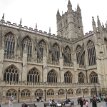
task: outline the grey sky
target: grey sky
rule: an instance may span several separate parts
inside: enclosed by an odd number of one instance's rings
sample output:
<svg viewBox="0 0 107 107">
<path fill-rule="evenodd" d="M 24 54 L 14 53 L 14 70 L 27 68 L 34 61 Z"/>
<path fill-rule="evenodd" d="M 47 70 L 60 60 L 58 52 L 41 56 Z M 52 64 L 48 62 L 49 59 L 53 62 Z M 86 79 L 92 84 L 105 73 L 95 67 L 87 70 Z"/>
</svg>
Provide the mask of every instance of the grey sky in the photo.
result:
<svg viewBox="0 0 107 107">
<path fill-rule="evenodd" d="M 0 0 L 0 19 L 2 16 L 4 12 L 5 16 L 5 20 L 11 21 L 13 23 L 18 23 L 20 22 L 20 18 L 22 18 L 22 24 L 23 26 L 28 25 L 26 26 L 33 27 L 34 29 L 36 22 L 38 26 L 39 31 L 40 30 L 47 31 L 47 32 L 49 31 L 49 27 L 51 27 L 51 31 L 52 33 L 56 33 L 56 13 L 59 8 L 61 15 L 63 10 L 63 12 L 67 11 L 67 6 L 68 0 Z M 98 15 L 99 15 L 101 22 L 105 23 L 107 19 L 107 0 L 71 0 L 72 6 L 73 6 L 73 10 L 75 10 L 77 6 L 77 4 L 79 4 L 82 11 L 83 23 L 84 28 L 84 32 L 86 32 L 90 30 L 92 30 L 91 22 L 92 18 L 92 16 L 94 16 L 96 21 L 97 14 Z"/>
</svg>

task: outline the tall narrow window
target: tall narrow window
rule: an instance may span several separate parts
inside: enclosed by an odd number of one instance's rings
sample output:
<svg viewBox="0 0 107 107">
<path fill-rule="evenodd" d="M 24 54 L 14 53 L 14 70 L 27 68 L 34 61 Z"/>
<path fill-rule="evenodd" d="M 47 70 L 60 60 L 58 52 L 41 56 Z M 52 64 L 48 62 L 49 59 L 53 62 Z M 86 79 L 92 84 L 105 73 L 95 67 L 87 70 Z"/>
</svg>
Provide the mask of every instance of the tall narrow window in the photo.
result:
<svg viewBox="0 0 107 107">
<path fill-rule="evenodd" d="M 31 83 L 35 84 L 39 82 L 40 81 L 40 77 L 39 73 L 36 68 L 31 69 L 28 73 L 27 78 L 28 85 L 30 83 L 33 84 Z"/>
<path fill-rule="evenodd" d="M 64 49 L 63 55 L 64 61 L 64 65 L 67 66 L 65 65 L 70 65 L 71 63 L 71 51 L 69 47 L 67 45 Z"/>
<path fill-rule="evenodd" d="M 77 64 L 79 64 L 80 68 L 81 67 L 84 65 L 85 57 L 84 45 L 82 45 L 82 48 L 79 44 L 76 49 L 76 52 Z"/>
<path fill-rule="evenodd" d="M 72 83 L 72 76 L 71 72 L 67 71 L 64 75 L 64 82 L 67 83 Z"/>
<path fill-rule="evenodd" d="M 46 44 L 44 40 L 41 40 L 37 45 L 37 56 L 38 62 L 42 62 L 43 60 L 43 55 L 46 53 L 44 53 L 46 50 Z"/>
<path fill-rule="evenodd" d="M 88 57 L 89 66 L 95 65 L 96 63 L 96 53 L 94 44 L 91 40 L 89 41 L 88 41 L 87 45 Z"/>
<path fill-rule="evenodd" d="M 76 54 L 77 64 L 81 63 L 80 62 L 80 58 L 81 50 L 81 46 L 79 44 L 76 49 Z"/>
<path fill-rule="evenodd" d="M 98 77 L 97 73 L 93 72 L 91 73 L 89 79 L 90 77 L 90 83 L 98 83 Z"/>
<path fill-rule="evenodd" d="M 14 35 L 10 32 L 6 34 L 4 38 L 4 58 L 10 59 L 14 58 L 14 54 L 15 42 Z"/>
<path fill-rule="evenodd" d="M 52 48 L 52 61 L 54 62 L 58 62 L 59 60 L 59 56 L 60 58 L 59 54 L 60 55 L 59 47 L 57 43 L 55 43 Z"/>
<path fill-rule="evenodd" d="M 78 75 L 78 83 L 84 83 L 84 79 L 85 77 L 83 73 L 81 71 Z"/>
<path fill-rule="evenodd" d="M 23 41 L 23 52 L 25 50 L 27 53 L 27 60 L 30 61 L 32 56 L 32 44 L 31 40 L 28 36 L 24 38 Z"/>
<path fill-rule="evenodd" d="M 52 70 L 48 73 L 47 78 L 47 82 L 50 83 L 57 83 L 57 75 L 55 71 L 53 70 Z"/>
</svg>

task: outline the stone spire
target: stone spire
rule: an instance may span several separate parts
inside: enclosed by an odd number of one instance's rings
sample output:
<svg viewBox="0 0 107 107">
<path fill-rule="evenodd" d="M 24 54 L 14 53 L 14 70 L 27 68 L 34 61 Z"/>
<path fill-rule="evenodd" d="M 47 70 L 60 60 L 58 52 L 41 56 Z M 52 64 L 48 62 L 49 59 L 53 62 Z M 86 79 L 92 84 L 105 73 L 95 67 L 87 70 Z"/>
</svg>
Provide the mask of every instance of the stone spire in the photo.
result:
<svg viewBox="0 0 107 107">
<path fill-rule="evenodd" d="M 93 31 L 96 32 L 96 23 L 94 19 L 94 17 L 92 17 L 92 23 Z"/>
<path fill-rule="evenodd" d="M 22 19 L 21 17 L 19 26 L 22 26 Z"/>
<path fill-rule="evenodd" d="M 81 12 L 81 10 L 79 4 L 77 4 L 77 11 L 80 12 Z"/>
<path fill-rule="evenodd" d="M 51 27 L 49 27 L 49 34 L 51 34 Z"/>
<path fill-rule="evenodd" d="M 97 20 L 98 30 L 100 33 L 102 30 L 102 28 L 101 23 L 99 19 L 99 16 L 97 16 Z"/>
<path fill-rule="evenodd" d="M 37 24 L 36 22 L 35 29 L 37 29 Z"/>
<path fill-rule="evenodd" d="M 3 12 L 2 20 L 4 20 L 4 14 Z"/>
<path fill-rule="evenodd" d="M 58 8 L 56 16 L 57 17 L 57 21 L 59 21 L 61 17 L 59 10 Z"/>
<path fill-rule="evenodd" d="M 67 4 L 68 10 L 69 11 L 73 10 L 72 9 L 72 5 L 70 1 L 71 0 L 68 0 L 68 6 Z"/>
</svg>

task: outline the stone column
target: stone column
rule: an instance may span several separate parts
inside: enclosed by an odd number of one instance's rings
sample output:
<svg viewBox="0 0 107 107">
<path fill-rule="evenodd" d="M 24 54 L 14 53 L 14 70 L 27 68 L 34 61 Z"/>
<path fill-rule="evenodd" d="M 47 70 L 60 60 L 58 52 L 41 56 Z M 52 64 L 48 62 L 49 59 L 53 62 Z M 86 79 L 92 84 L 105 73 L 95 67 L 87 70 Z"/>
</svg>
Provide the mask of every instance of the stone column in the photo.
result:
<svg viewBox="0 0 107 107">
<path fill-rule="evenodd" d="M 43 68 L 42 72 L 43 76 L 42 79 L 43 81 L 41 82 L 47 82 L 47 74 L 48 70 L 47 63 L 47 55 L 46 50 L 44 50 L 43 57 Z"/>
<path fill-rule="evenodd" d="M 0 48 L 0 80 L 3 80 L 3 66 L 4 54 L 4 49 L 2 48 Z"/>
<path fill-rule="evenodd" d="M 27 79 L 27 74 L 26 76 L 27 72 L 27 55 L 26 48 L 25 46 L 23 53 L 23 68 L 22 77 L 22 81 L 25 81 L 26 83 Z"/>
<path fill-rule="evenodd" d="M 63 65 L 64 63 L 63 62 L 62 49 L 62 47 L 60 47 L 60 56 L 59 61 L 60 69 L 59 74 L 60 78 L 59 76 L 59 82 L 64 82 L 64 78 Z"/>
<path fill-rule="evenodd" d="M 0 36 L 0 80 L 3 80 L 3 66 L 4 54 L 4 37 L 2 33 L 2 28 L 1 26 L 0 33 L 1 31 Z"/>
</svg>

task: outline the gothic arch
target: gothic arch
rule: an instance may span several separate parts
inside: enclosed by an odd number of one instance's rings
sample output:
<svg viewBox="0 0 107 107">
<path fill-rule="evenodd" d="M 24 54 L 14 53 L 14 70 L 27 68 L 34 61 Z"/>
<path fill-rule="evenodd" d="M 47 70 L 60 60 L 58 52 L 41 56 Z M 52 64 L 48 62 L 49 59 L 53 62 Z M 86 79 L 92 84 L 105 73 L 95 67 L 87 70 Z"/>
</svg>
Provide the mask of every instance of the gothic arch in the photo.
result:
<svg viewBox="0 0 107 107">
<path fill-rule="evenodd" d="M 70 65 L 71 61 L 71 50 L 69 46 L 67 45 L 63 50 L 63 55 L 62 53 L 64 60 L 64 65 L 68 64 L 69 63 Z"/>
<path fill-rule="evenodd" d="M 71 72 L 69 71 L 68 71 L 64 73 L 64 82 L 67 83 L 72 83 L 72 79 L 73 77 Z"/>
<path fill-rule="evenodd" d="M 54 43 L 52 46 L 52 61 L 57 62 L 59 61 L 60 53 L 60 48 L 58 43 Z"/>
<path fill-rule="evenodd" d="M 12 65 L 11 65 L 7 67 L 4 72 L 4 76 L 3 80 L 8 83 L 10 84 L 13 83 L 17 84 L 19 81 L 19 72 L 16 66 Z"/>
<path fill-rule="evenodd" d="M 11 32 L 9 32 L 5 34 L 4 39 L 4 58 L 9 59 L 15 58 L 14 57 L 14 53 L 15 49 L 14 51 L 15 47 L 15 38 L 13 33 Z"/>
<path fill-rule="evenodd" d="M 27 35 L 27 36 L 23 38 L 22 43 L 22 49 L 24 52 L 24 49 L 27 53 L 27 60 L 30 61 L 32 56 L 32 42 L 31 38 Z"/>
<path fill-rule="evenodd" d="M 81 71 L 78 75 L 78 83 L 84 83 L 85 81 L 84 80 L 85 76 Z"/>
<path fill-rule="evenodd" d="M 30 70 L 29 71 L 27 75 L 27 82 L 28 84 L 31 83 L 35 84 L 40 82 L 40 73 L 35 67 Z"/>
<path fill-rule="evenodd" d="M 47 44 L 43 38 L 42 40 L 41 40 L 38 42 L 36 47 L 37 51 L 37 57 L 39 61 L 39 62 L 43 61 L 43 55 L 46 54 L 47 50 Z"/>
<path fill-rule="evenodd" d="M 96 63 L 96 53 L 95 46 L 93 41 L 89 40 L 87 43 L 87 48 L 88 56 L 88 60 L 89 66 L 95 65 Z"/>
<path fill-rule="evenodd" d="M 89 76 L 90 80 L 90 83 L 98 83 L 98 74 L 93 71 L 92 71 Z"/>
<path fill-rule="evenodd" d="M 54 90 L 53 89 L 49 89 L 48 91 L 47 89 L 47 96 L 53 96 L 54 94 Z"/>
<path fill-rule="evenodd" d="M 14 89 L 9 89 L 8 91 L 7 89 L 6 96 L 7 97 L 15 96 L 13 97 L 17 98 L 17 91 Z"/>
<path fill-rule="evenodd" d="M 76 53 L 77 65 L 78 63 L 80 67 L 84 66 L 85 56 L 84 43 L 82 46 L 78 45 L 77 45 L 76 49 Z"/>
<path fill-rule="evenodd" d="M 83 94 L 88 94 L 89 93 L 89 89 L 88 88 L 84 88 L 86 89 L 83 89 Z"/>
<path fill-rule="evenodd" d="M 47 82 L 50 83 L 57 83 L 57 78 L 58 76 L 56 71 L 52 69 L 52 70 L 48 72 L 47 77 Z"/>
<path fill-rule="evenodd" d="M 25 98 L 30 97 L 31 92 L 27 89 L 23 89 L 21 92 L 21 97 Z"/>
<path fill-rule="evenodd" d="M 82 47 L 79 45 L 77 45 L 76 50 L 76 57 L 78 65 L 80 61 L 80 57 L 81 49 Z"/>
<path fill-rule="evenodd" d="M 43 90 L 41 89 L 37 89 L 35 92 L 35 97 L 41 97 L 42 99 L 43 95 Z"/>
<path fill-rule="evenodd" d="M 79 95 L 83 92 L 82 91 L 80 88 L 76 90 L 76 94 Z"/>
<path fill-rule="evenodd" d="M 73 95 L 73 89 L 68 89 L 67 92 L 68 95 Z"/>
<path fill-rule="evenodd" d="M 59 89 L 58 91 L 58 95 L 64 95 L 65 92 L 64 89 Z"/>
</svg>

